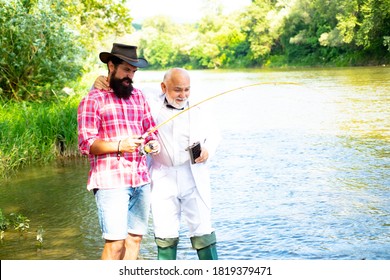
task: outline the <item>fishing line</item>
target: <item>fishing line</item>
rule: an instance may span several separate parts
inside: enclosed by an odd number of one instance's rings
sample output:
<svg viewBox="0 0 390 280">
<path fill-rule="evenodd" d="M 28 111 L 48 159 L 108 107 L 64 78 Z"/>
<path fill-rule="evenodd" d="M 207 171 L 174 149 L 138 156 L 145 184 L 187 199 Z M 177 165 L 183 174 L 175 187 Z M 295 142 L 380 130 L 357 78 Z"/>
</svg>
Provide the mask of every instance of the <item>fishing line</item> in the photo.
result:
<svg viewBox="0 0 390 280">
<path fill-rule="evenodd" d="M 251 87 L 263 85 L 300 85 L 300 83 L 290 82 L 259 82 L 261 83 L 256 83 L 243 86 L 228 90 L 217 94 L 207 98 L 180 111 L 176 114 L 169 118 L 163 122 L 157 125 L 145 133 L 140 137 L 144 139 L 149 135 L 157 130 L 162 126 L 166 124 L 174 119 L 180 115 L 199 105 L 208 101 L 226 94 L 229 93 Z"/>
</svg>

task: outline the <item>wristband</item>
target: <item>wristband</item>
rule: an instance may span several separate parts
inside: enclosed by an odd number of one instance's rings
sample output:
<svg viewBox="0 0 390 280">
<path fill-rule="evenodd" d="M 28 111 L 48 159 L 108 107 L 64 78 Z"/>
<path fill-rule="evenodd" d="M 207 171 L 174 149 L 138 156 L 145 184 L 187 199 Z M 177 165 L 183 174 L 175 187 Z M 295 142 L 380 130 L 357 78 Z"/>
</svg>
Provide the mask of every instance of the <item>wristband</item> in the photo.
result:
<svg viewBox="0 0 390 280">
<path fill-rule="evenodd" d="M 117 148 L 117 160 L 119 160 L 121 155 L 120 148 L 120 146 L 121 140 L 119 140 Z"/>
</svg>

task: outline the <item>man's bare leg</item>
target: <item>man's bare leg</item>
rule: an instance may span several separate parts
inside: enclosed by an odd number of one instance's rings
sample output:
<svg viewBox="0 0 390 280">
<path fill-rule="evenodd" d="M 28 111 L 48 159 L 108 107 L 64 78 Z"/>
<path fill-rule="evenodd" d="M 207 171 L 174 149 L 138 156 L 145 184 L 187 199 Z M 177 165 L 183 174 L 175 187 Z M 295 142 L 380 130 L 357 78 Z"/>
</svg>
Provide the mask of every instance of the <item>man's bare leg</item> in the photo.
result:
<svg viewBox="0 0 390 280">
<path fill-rule="evenodd" d="M 129 260 L 137 260 L 140 249 L 141 244 L 143 236 L 141 235 L 130 234 L 129 232 L 128 236 L 125 241 L 125 249 L 124 258 L 122 259 Z"/>
<path fill-rule="evenodd" d="M 106 240 L 102 254 L 101 259 L 104 260 L 118 260 L 122 259 L 124 255 L 125 245 L 125 240 Z"/>
</svg>

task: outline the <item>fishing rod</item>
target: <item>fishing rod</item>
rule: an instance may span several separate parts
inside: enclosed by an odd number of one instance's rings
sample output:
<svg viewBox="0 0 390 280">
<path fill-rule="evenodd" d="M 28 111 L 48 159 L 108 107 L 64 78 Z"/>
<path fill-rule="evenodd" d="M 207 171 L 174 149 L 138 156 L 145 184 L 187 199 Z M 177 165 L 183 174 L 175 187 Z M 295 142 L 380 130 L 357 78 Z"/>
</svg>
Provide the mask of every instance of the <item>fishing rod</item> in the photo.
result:
<svg viewBox="0 0 390 280">
<path fill-rule="evenodd" d="M 256 83 L 243 86 L 231 89 L 217 94 L 207 98 L 180 111 L 176 114 L 169 118 L 163 122 L 155 126 L 141 136 L 140 139 L 144 139 L 149 135 L 157 130 L 162 126 L 166 124 L 174 119 L 180 115 L 201 104 L 213 99 L 232 92 L 235 91 L 240 90 L 251 87 L 263 85 L 299 85 L 299 83 L 291 82 L 258 82 L 260 83 Z"/>
</svg>

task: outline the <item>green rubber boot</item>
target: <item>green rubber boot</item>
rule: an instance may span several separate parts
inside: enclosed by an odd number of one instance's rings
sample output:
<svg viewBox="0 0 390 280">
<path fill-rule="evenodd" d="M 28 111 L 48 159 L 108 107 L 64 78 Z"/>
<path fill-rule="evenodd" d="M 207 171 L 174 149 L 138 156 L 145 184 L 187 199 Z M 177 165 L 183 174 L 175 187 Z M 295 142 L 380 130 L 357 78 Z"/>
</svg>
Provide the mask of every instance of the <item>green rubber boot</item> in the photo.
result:
<svg viewBox="0 0 390 280">
<path fill-rule="evenodd" d="M 218 256 L 216 246 L 216 237 L 215 232 L 211 232 L 213 233 L 205 235 L 191 237 L 191 239 L 192 247 L 197 250 L 197 253 L 199 260 L 218 260 Z"/>
<path fill-rule="evenodd" d="M 177 238 L 155 238 L 155 241 L 157 245 L 158 249 L 158 254 L 157 259 L 160 260 L 176 260 L 177 252 L 177 247 L 179 239 Z"/>
<path fill-rule="evenodd" d="M 197 250 L 197 253 L 199 260 L 218 260 L 218 258 L 216 246 L 215 244 L 208 246 L 204 248 Z"/>
</svg>

